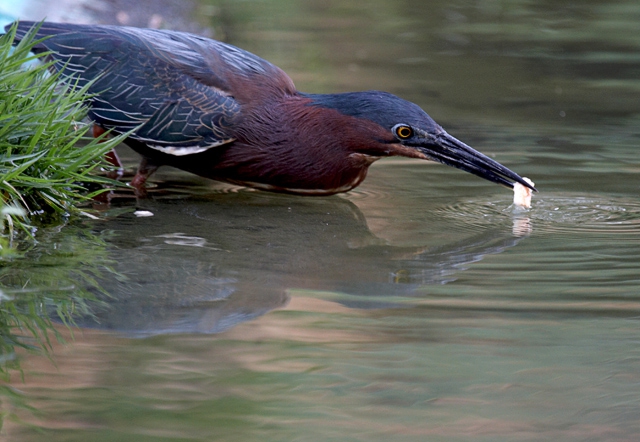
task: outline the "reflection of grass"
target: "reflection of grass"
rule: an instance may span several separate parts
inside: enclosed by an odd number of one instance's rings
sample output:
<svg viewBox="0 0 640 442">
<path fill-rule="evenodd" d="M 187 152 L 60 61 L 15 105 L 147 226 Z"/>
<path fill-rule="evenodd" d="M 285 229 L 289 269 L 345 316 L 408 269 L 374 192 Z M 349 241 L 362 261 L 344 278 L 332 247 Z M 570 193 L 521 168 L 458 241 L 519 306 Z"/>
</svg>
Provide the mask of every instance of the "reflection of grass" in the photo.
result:
<svg viewBox="0 0 640 442">
<path fill-rule="evenodd" d="M 85 226 L 71 224 L 62 229 L 56 228 L 43 229 L 38 235 L 38 242 L 30 242 L 28 248 L 0 261 L 0 378 L 8 381 L 11 373 L 20 370 L 19 361 L 16 357 L 16 348 L 48 354 L 51 347 L 51 339 L 62 340 L 60 334 L 54 327 L 52 319 L 69 325 L 73 324 L 75 315 L 91 315 L 90 303 L 95 303 L 95 293 L 102 291 L 96 280 L 101 273 L 110 272 L 105 241 L 92 233 Z M 7 410 L 7 403 L 13 407 L 24 408 L 23 397 L 6 386 L 0 386 L 0 404 L 4 403 L 0 412 L 0 429 Z"/>
<path fill-rule="evenodd" d="M 68 214 L 75 212 L 78 203 L 92 196 L 81 183 L 104 183 L 108 180 L 90 175 L 94 170 L 104 164 L 103 155 L 118 143 L 120 139 L 102 140 L 85 137 L 90 126 L 83 121 L 87 111 L 83 103 L 87 97 L 87 86 L 77 89 L 71 80 L 66 86 L 61 83 L 60 73 L 48 74 L 48 63 L 32 65 L 28 70 L 23 67 L 26 62 L 33 61 L 35 57 L 30 54 L 30 49 L 35 43 L 33 37 L 26 37 L 12 50 L 14 35 L 14 29 L 0 38 L 0 204 L 19 208 L 31 216 L 27 218 L 19 216 L 17 212 L 4 214 L 3 224 L 11 230 L 14 226 L 31 233 L 33 216 L 43 216 L 49 220 L 57 221 Z M 77 146 L 82 141 L 84 146 Z"/>
<path fill-rule="evenodd" d="M 29 349 L 49 348 L 50 344 L 49 337 L 50 331 L 59 337 L 53 329 L 49 315 L 52 314 L 66 324 L 72 324 L 74 315 L 78 314 L 82 315 L 91 314 L 86 301 L 95 299 L 92 290 L 100 290 L 96 278 L 103 271 L 108 271 L 105 243 L 99 238 L 79 226 L 66 226 L 64 230 L 54 229 L 46 229 L 39 236 L 39 242 L 32 244 L 30 248 L 8 260 L 4 260 L 0 268 L 0 350 L 5 355 L 16 346 Z"/>
</svg>

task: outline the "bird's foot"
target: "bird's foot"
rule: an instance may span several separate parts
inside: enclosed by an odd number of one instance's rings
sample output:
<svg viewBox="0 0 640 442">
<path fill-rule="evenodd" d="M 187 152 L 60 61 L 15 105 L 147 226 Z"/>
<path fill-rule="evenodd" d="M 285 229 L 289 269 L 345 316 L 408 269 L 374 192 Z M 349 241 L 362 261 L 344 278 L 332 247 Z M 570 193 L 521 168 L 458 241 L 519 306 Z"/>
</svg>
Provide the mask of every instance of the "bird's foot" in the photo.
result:
<svg viewBox="0 0 640 442">
<path fill-rule="evenodd" d="M 148 176 L 143 174 L 138 171 L 134 177 L 128 185 L 134 189 L 134 193 L 137 199 L 144 199 L 148 198 L 148 193 L 145 184 Z"/>
<path fill-rule="evenodd" d="M 138 199 L 146 199 L 148 196 L 147 190 L 145 184 L 148 178 L 157 170 L 159 166 L 147 158 L 143 157 L 140 163 L 136 174 L 129 184 L 134 190 L 135 194 Z"/>
</svg>

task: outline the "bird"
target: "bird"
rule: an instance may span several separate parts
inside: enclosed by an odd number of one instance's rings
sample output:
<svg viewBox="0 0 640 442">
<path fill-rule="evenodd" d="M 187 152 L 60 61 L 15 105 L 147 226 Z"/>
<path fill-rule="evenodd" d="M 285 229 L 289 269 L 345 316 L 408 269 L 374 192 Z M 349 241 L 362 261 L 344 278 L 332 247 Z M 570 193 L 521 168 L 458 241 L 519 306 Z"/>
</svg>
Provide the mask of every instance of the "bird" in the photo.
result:
<svg viewBox="0 0 640 442">
<path fill-rule="evenodd" d="M 320 197 L 350 191 L 363 182 L 370 166 L 379 159 L 396 156 L 435 161 L 470 173 L 513 189 L 514 181 L 534 190 L 533 186 L 516 173 L 449 134 L 419 106 L 390 93 L 376 90 L 323 94 L 299 92 L 290 77 L 277 66 L 247 51 L 226 43 L 183 32 L 120 26 L 18 21 L 15 25 L 15 43 L 32 34 L 38 40 L 31 50 L 51 62 L 51 69 L 60 73 L 63 80 L 74 87 L 88 86 L 88 116 L 93 122 L 95 135 L 104 131 L 128 135 L 124 142 L 142 157 L 131 184 L 139 195 L 145 195 L 145 183 L 159 167 L 167 165 L 210 179 L 268 191 Z"/>
</svg>

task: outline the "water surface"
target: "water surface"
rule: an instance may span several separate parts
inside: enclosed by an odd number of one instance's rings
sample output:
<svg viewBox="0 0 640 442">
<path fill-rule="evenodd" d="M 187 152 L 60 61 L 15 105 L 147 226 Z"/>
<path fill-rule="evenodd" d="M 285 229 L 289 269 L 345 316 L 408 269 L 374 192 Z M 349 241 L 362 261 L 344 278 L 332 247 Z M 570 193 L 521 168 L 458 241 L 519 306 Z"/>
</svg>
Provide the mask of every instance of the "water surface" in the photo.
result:
<svg viewBox="0 0 640 442">
<path fill-rule="evenodd" d="M 106 270 L 96 278 L 106 294 L 95 292 L 103 302 L 92 307 L 95 317 L 79 316 L 74 341 L 53 347 L 52 358 L 22 354 L 24 381 L 16 375 L 10 383 L 38 413 L 19 408 L 13 411 L 35 427 L 8 422 L 2 431 L 13 440 L 35 441 L 114 440 L 149 441 L 223 440 L 390 441 L 637 440 L 640 436 L 640 222 L 638 140 L 640 72 L 639 6 L 634 2 L 527 2 L 471 1 L 380 2 L 180 2 L 139 2 L 134 6 L 115 1 L 77 5 L 70 10 L 79 21 L 161 25 L 215 36 L 266 58 L 288 71 L 301 91 L 315 92 L 384 89 L 418 103 L 452 134 L 534 181 L 540 191 L 528 212 L 512 208 L 510 191 L 454 169 L 418 161 L 391 159 L 375 163 L 363 185 L 344 196 L 305 198 L 264 193 L 206 181 L 169 169 L 158 174 L 152 199 L 139 204 L 155 216 L 138 219 L 131 195 L 119 194 L 98 219 L 81 223 L 104 243 Z M 132 168 L 136 156 L 122 151 Z M 35 273 L 42 253 L 31 261 Z M 20 14 L 38 15 L 38 8 Z"/>
</svg>

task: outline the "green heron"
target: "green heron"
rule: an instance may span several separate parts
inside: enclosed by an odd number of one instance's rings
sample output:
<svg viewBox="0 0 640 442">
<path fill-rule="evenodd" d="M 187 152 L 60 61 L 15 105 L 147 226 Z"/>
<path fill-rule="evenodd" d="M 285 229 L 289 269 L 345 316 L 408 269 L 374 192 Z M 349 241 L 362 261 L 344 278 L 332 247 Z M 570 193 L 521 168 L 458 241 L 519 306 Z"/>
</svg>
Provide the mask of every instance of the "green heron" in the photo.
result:
<svg viewBox="0 0 640 442">
<path fill-rule="evenodd" d="M 328 195 L 351 190 L 363 182 L 370 164 L 383 157 L 400 156 L 436 161 L 471 173 L 493 182 L 512 187 L 514 181 L 533 188 L 517 174 L 450 135 L 417 105 L 386 92 L 370 91 L 333 94 L 310 94 L 297 91 L 291 79 L 278 67 L 246 51 L 221 42 L 182 32 L 99 25 L 44 23 L 38 28 L 35 22 L 19 21 L 15 40 L 20 41 L 35 25 L 37 38 L 46 38 L 35 45 L 33 52 L 45 54 L 70 82 L 82 86 L 91 81 L 89 116 L 98 128 L 121 133 L 133 131 L 125 142 L 143 158 L 131 184 L 142 193 L 146 179 L 161 165 L 169 165 L 207 178 L 266 190 L 306 195 Z"/>
</svg>

